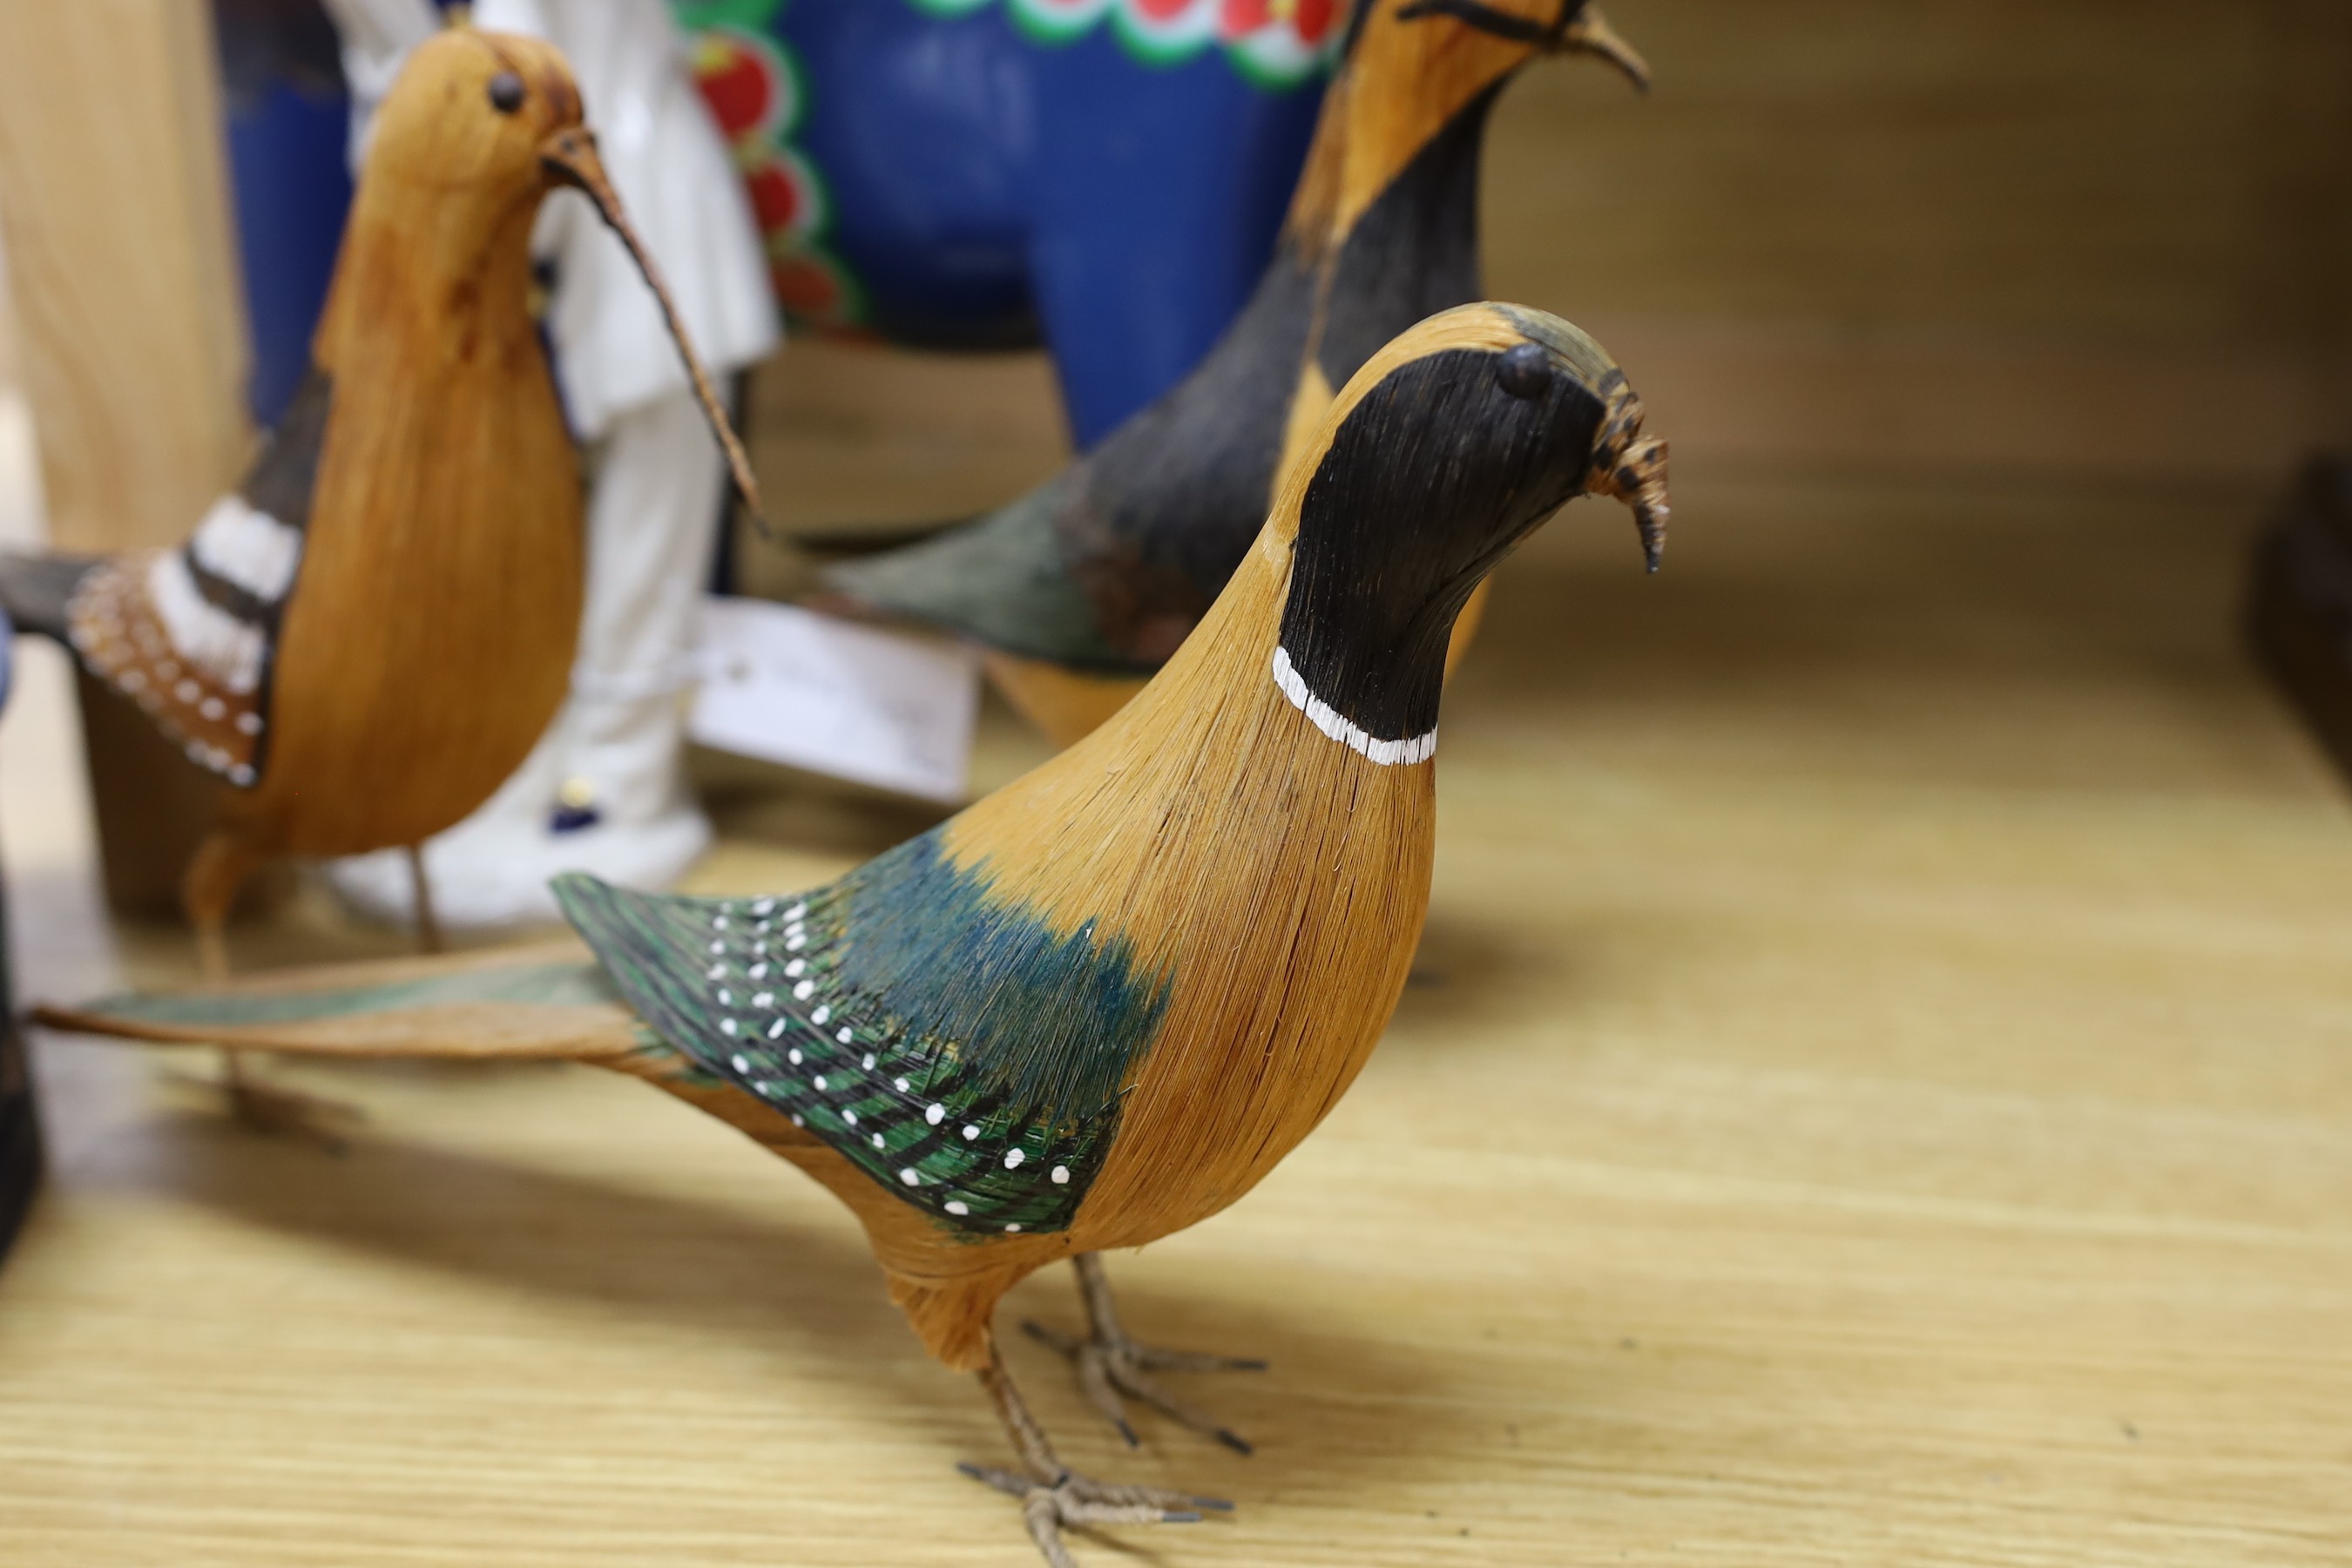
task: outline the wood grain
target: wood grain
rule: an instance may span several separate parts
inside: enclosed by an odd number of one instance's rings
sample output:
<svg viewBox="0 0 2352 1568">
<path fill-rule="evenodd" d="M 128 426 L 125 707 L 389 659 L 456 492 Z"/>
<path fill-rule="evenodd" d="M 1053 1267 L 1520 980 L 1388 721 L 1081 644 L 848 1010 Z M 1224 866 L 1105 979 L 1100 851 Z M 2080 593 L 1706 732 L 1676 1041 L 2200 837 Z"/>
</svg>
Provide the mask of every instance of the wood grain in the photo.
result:
<svg viewBox="0 0 2352 1568">
<path fill-rule="evenodd" d="M 2233 493 L 1715 479 L 1685 465 L 1673 559 L 1655 581 L 1627 570 L 1621 522 L 1549 529 L 1507 575 L 1445 714 L 1435 900 L 1416 987 L 1349 1098 L 1251 1198 L 1199 1229 L 1111 1265 L 1131 1326 L 1151 1340 L 1272 1356 L 1265 1376 L 1185 1384 L 1261 1446 L 1245 1460 L 1149 1421 L 1136 1458 L 1094 1425 L 1048 1352 L 1016 1340 L 1007 1353 L 1071 1463 L 1235 1497 L 1234 1521 L 1078 1543 L 1083 1562 L 1206 1564 L 2342 1564 L 2352 1517 L 2352 814 L 2321 759 L 2236 647 L 2232 584 L 2254 504 Z M 42 1044 L 58 1180 L 0 1280 L 0 1561 L 30 1568 L 477 1564 L 488 1568 L 1034 1563 L 1010 1508 L 950 1468 L 1001 1444 L 969 1380 L 937 1370 L 897 1317 L 853 1223 L 828 1196 L 726 1129 L 625 1080 L 581 1069 L 301 1071 L 299 1082 L 366 1102 L 373 1120 L 346 1160 L 237 1135 L 136 1050 Z M 803 783 L 732 795 L 705 889 L 792 885 L 835 873 L 923 823 L 900 808 Z M 281 962 L 387 940 L 290 922 L 245 935 Z M 1025 1282 L 1006 1312 L 1075 1324 L 1075 1291 L 1054 1273 Z M 998 714 L 979 782 L 1002 783 L 1043 749 Z M 129 933 L 139 973 L 161 980 L 186 946 Z M 102 939 L 39 931 L 52 973 Z"/>
<path fill-rule="evenodd" d="M 2352 15 L 2326 0 L 1927 0 L 1896 8 L 1858 0 L 1620 0 L 1609 16 L 1651 59 L 1656 89 L 1635 105 L 1601 71 L 1533 70 L 1499 107 L 1487 174 L 1490 285 L 1501 296 L 1569 312 L 1839 323 L 1856 334 L 1927 323 L 2000 337 L 2101 342 L 2263 343 L 2294 349 L 2346 328 L 2344 195 L 2352 174 Z M 1565 300 L 1532 290 L 1573 287 Z"/>
<path fill-rule="evenodd" d="M 0 5 L 0 240 L 9 251 L 6 281 L 15 319 L 14 363 L 32 405 L 50 543 L 91 552 L 177 542 L 238 472 L 252 446 L 244 397 L 247 356 L 208 12 L 184 0 L 94 0 L 71 5 Z M 95 711 L 90 742 L 110 890 L 125 910 L 154 909 L 171 901 L 211 795 L 200 777 L 144 734 L 135 713 Z"/>
<path fill-rule="evenodd" d="M 173 543 L 236 476 L 250 445 L 243 393 L 247 353 L 207 15 L 181 0 L 89 0 L 89 4 L 0 7 L 0 222 L 5 222 L 23 372 L 35 408 L 52 540 L 61 547 L 89 552 Z"/>
</svg>

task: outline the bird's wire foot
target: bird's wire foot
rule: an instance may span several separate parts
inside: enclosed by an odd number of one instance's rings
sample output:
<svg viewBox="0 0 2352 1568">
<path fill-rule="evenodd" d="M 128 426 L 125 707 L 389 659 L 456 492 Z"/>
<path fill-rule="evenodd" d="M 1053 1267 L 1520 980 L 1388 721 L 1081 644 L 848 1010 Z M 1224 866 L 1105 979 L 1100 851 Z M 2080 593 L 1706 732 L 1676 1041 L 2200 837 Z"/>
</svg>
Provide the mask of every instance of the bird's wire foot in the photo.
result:
<svg viewBox="0 0 2352 1568">
<path fill-rule="evenodd" d="M 961 1462 L 958 1468 L 972 1479 L 1022 1500 L 1025 1521 L 1032 1538 L 1052 1568 L 1077 1568 L 1061 1535 L 1063 1529 L 1098 1525 L 1198 1522 L 1207 1511 L 1231 1512 L 1231 1501 L 1155 1488 L 1106 1483 L 1066 1470 L 1050 1482 L 1016 1470 Z"/>
<path fill-rule="evenodd" d="M 1093 1405 L 1132 1448 L 1141 1443 L 1129 1418 L 1124 1401 L 1136 1399 L 1180 1425 L 1207 1436 L 1241 1455 L 1253 1454 L 1253 1446 L 1234 1431 L 1169 1394 L 1150 1374 L 1156 1373 L 1265 1371 L 1265 1361 L 1149 1347 L 1130 1340 L 1119 1323 L 1099 1258 L 1091 1253 L 1074 1258 L 1092 1327 L 1086 1337 L 1068 1334 L 1032 1321 L 1023 1321 L 1024 1332 L 1058 1352 L 1074 1364 L 1080 1385 Z"/>
<path fill-rule="evenodd" d="M 1106 1484 L 1071 1471 L 1061 1463 L 1014 1385 L 992 1339 L 980 1379 L 1021 1461 L 1019 1469 L 961 1463 L 958 1468 L 965 1474 L 1021 1500 L 1029 1533 L 1051 1568 L 1077 1568 L 1061 1534 L 1065 1529 L 1112 1524 L 1197 1522 L 1208 1512 L 1230 1512 L 1234 1505 L 1226 1500 L 1150 1487 Z"/>
</svg>

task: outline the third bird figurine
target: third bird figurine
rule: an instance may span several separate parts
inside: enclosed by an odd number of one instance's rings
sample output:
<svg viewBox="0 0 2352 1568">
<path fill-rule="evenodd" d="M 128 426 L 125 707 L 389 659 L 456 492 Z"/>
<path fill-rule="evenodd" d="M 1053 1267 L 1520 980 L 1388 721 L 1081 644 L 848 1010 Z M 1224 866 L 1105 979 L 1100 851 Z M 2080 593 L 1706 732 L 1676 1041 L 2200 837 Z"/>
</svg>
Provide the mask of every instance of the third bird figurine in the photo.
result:
<svg viewBox="0 0 2352 1568">
<path fill-rule="evenodd" d="M 1192 375 L 1039 489 L 978 521 L 902 550 L 833 567 L 827 579 L 838 603 L 930 623 L 982 644 L 992 680 L 1056 744 L 1070 743 L 1129 699 L 1191 631 L 1244 555 L 1289 458 L 1313 436 L 1335 393 L 1379 347 L 1426 315 L 1480 297 L 1477 193 L 1486 122 L 1505 85 L 1540 54 L 1593 54 L 1646 86 L 1647 68 L 1586 0 L 1367 0 L 1353 24 L 1275 257 L 1244 311 Z"/>
</svg>

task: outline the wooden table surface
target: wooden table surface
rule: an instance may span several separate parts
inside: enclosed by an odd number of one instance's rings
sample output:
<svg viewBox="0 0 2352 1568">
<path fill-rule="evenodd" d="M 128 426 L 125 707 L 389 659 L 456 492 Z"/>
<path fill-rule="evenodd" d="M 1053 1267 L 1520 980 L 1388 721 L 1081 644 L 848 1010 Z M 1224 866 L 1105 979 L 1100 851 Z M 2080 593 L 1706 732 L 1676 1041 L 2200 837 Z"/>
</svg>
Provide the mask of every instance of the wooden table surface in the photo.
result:
<svg viewBox="0 0 2352 1568">
<path fill-rule="evenodd" d="M 2352 1563 L 2352 819 L 2345 792 L 2240 653 L 2231 621 L 2256 496 L 1693 476 L 1682 485 L 1669 572 L 1645 582 L 1620 517 L 1580 507 L 1511 565 L 1444 722 L 1439 877 L 1421 983 L 1353 1095 L 1273 1180 L 1226 1216 L 1113 1266 L 1133 1326 L 1158 1341 L 1270 1356 L 1272 1372 L 1188 1386 L 1261 1445 L 1244 1459 L 1150 1419 L 1135 1458 L 1095 1426 L 1047 1353 L 1016 1338 L 1010 1357 L 1067 1457 L 1088 1470 L 1229 1495 L 1234 1519 L 1082 1540 L 1087 1564 L 2311 1564 Z M 309 1069 L 300 1081 L 363 1103 L 371 1121 L 343 1158 L 235 1132 L 158 1056 L 46 1040 L 56 1180 L 0 1279 L 0 1562 L 12 1566 L 1030 1564 L 1013 1509 L 953 1470 L 1002 1447 L 976 1389 L 928 1363 L 889 1306 L 848 1218 L 807 1181 L 677 1103 L 588 1069 Z M 729 773 L 706 888 L 782 887 L 828 874 L 924 824 L 920 814 L 807 783 Z M 111 950 L 151 978 L 182 962 L 163 936 L 98 929 L 72 823 L 32 835 L 9 823 L 26 985 L 56 994 L 106 983 Z M 304 905 L 239 946 L 247 964 L 380 946 Z M 1050 1275 L 1017 1291 L 1006 1315 L 1075 1321 L 1069 1281 Z M 999 721 L 981 770 L 1000 780 L 1036 752 Z M 11 716 L 7 770 L 41 766 L 36 719 Z"/>
</svg>

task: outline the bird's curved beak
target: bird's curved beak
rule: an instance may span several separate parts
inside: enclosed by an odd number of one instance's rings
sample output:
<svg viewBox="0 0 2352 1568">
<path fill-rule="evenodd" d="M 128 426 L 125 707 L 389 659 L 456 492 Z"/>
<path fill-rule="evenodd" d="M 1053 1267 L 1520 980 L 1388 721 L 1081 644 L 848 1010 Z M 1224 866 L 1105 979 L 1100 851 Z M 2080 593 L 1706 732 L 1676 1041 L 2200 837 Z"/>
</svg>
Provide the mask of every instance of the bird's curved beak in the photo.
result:
<svg viewBox="0 0 2352 1568">
<path fill-rule="evenodd" d="M 1648 573 L 1656 574 L 1662 565 L 1671 510 L 1666 477 L 1668 447 L 1664 439 L 1653 437 L 1629 447 L 1620 469 L 1629 477 L 1632 489 L 1631 505 L 1633 510 Z"/>
<path fill-rule="evenodd" d="M 1599 58 L 1616 67 L 1640 92 L 1647 93 L 1651 85 L 1651 70 L 1642 54 L 1612 28 L 1598 6 L 1587 3 L 1579 7 L 1577 15 L 1559 33 L 1555 52 L 1589 54 Z"/>
<path fill-rule="evenodd" d="M 584 192 L 629 253 L 659 304 L 666 322 L 689 374 L 695 395 L 727 459 L 735 487 L 755 524 L 764 532 L 767 527 L 756 481 L 747 455 L 719 399 L 708 374 L 689 342 L 672 298 L 656 266 L 633 227 L 604 167 L 592 132 L 576 124 L 557 132 L 541 144 L 541 163 L 552 179 Z"/>
<path fill-rule="evenodd" d="M 1644 434 L 1645 413 L 1638 398 L 1621 380 L 1611 395 L 1611 411 L 1586 479 L 1585 492 L 1614 498 L 1628 506 L 1634 515 L 1648 573 L 1655 574 L 1661 567 L 1672 508 L 1668 480 L 1668 444 L 1664 438 Z"/>
</svg>

